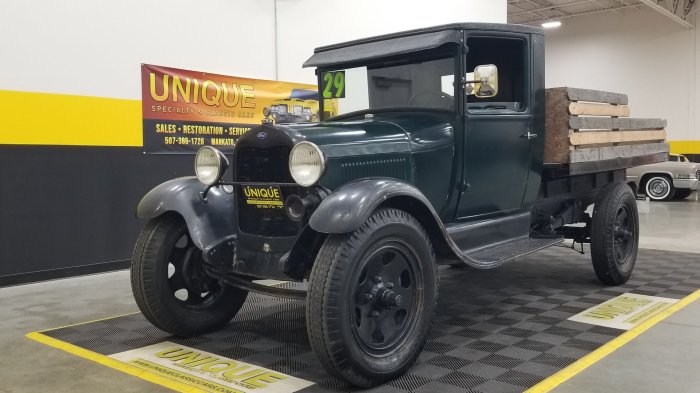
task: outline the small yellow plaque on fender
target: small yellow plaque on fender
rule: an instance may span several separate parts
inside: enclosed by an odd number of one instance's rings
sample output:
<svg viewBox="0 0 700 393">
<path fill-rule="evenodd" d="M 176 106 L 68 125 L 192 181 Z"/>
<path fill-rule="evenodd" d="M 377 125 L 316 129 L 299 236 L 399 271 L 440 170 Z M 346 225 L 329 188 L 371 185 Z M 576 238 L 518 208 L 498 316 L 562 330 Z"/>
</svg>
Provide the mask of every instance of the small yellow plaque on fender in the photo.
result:
<svg viewBox="0 0 700 393">
<path fill-rule="evenodd" d="M 266 186 L 242 186 L 242 190 L 247 205 L 254 205 L 258 208 L 269 209 L 277 209 L 282 208 L 284 204 L 279 186 L 274 185 Z"/>
</svg>

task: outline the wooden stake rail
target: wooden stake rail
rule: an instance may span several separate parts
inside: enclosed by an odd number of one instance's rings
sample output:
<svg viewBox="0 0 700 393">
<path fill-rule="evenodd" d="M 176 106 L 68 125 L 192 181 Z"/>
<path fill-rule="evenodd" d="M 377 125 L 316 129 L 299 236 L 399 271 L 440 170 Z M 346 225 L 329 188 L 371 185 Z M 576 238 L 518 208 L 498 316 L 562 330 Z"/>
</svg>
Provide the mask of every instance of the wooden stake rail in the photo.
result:
<svg viewBox="0 0 700 393">
<path fill-rule="evenodd" d="M 546 108 L 545 123 L 545 164 L 568 164 L 572 166 L 589 163 L 593 161 L 604 161 L 612 167 L 624 168 L 634 162 L 659 161 L 668 150 L 668 146 L 665 142 L 666 136 L 666 121 L 662 119 L 641 119 L 629 118 L 630 112 L 627 95 L 601 91 L 565 87 L 559 88 L 547 89 L 545 93 Z"/>
</svg>

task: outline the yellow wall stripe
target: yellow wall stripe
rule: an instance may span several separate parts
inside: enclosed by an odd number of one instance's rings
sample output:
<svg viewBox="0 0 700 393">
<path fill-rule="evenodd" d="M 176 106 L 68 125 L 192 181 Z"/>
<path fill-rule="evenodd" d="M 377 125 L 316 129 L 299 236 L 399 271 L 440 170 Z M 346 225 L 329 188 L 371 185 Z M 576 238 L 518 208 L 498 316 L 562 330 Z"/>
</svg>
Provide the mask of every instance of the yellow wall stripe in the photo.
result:
<svg viewBox="0 0 700 393">
<path fill-rule="evenodd" d="M 142 146 L 142 126 L 141 101 L 121 99 L 43 93 L 23 92 L 0 90 L 0 144 L 39 145 L 111 146 Z"/>
<path fill-rule="evenodd" d="M 696 300 L 700 297 L 700 290 L 698 290 L 684 298 L 647 320 L 617 337 L 580 359 L 534 386 L 526 391 L 526 393 L 537 393 L 548 392 L 576 375 L 630 341 L 659 322 Z"/>
<path fill-rule="evenodd" d="M 0 90 L 0 144 L 37 145 L 111 146 L 123 146 L 138 147 L 143 146 L 141 100 L 133 100 L 45 93 L 27 92 Z M 700 154 L 700 140 L 669 141 L 672 154 Z"/>
<path fill-rule="evenodd" d="M 700 140 L 696 141 L 668 141 L 670 148 L 670 152 L 673 154 L 700 154 Z"/>
<path fill-rule="evenodd" d="M 66 342 L 61 341 L 45 335 L 39 332 L 33 332 L 26 335 L 27 338 L 34 340 L 47 345 L 86 359 L 96 362 L 103 365 L 154 383 L 183 393 L 207 393 L 205 391 L 174 380 L 142 369 L 116 360 L 104 355 L 93 352 Z"/>
</svg>

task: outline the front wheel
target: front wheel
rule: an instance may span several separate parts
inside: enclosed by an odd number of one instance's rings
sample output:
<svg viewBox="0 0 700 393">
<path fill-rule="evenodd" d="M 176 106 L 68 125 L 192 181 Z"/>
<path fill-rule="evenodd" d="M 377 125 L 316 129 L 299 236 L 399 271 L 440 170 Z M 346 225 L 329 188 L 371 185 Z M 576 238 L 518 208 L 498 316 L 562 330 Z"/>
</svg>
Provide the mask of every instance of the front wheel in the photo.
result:
<svg viewBox="0 0 700 393">
<path fill-rule="evenodd" d="M 406 212 L 394 209 L 381 209 L 376 212 L 358 229 L 351 234 L 329 236 L 321 247 L 310 275 L 306 314 L 308 335 L 312 347 L 322 364 L 329 373 L 359 387 L 372 387 L 403 374 L 412 364 L 422 349 L 428 333 L 437 298 L 437 272 L 433 249 L 427 234 L 418 221 Z"/>
<path fill-rule="evenodd" d="M 681 200 L 685 199 L 692 194 L 692 190 L 688 189 L 676 189 L 673 199 L 677 200 Z"/>
<path fill-rule="evenodd" d="M 608 186 L 600 191 L 594 205 L 591 233 L 591 254 L 593 266 L 598 279 L 603 283 L 609 285 L 619 285 L 625 283 L 631 275 L 636 261 L 639 236 L 639 221 L 635 196 L 631 188 L 625 183 L 616 183 Z"/>
<path fill-rule="evenodd" d="M 180 336 L 192 336 L 225 326 L 236 314 L 244 303 L 247 296 L 247 291 L 226 285 L 208 276 L 204 271 L 201 252 L 193 243 L 184 220 L 175 214 L 166 214 L 150 220 L 138 237 L 132 260 L 131 277 L 132 291 L 137 304 L 144 316 L 155 326 L 169 333 Z"/>
<path fill-rule="evenodd" d="M 675 192 L 675 190 L 671 179 L 666 176 L 659 175 L 650 178 L 645 184 L 645 193 L 651 200 L 656 201 L 667 201 L 673 199 Z"/>
</svg>

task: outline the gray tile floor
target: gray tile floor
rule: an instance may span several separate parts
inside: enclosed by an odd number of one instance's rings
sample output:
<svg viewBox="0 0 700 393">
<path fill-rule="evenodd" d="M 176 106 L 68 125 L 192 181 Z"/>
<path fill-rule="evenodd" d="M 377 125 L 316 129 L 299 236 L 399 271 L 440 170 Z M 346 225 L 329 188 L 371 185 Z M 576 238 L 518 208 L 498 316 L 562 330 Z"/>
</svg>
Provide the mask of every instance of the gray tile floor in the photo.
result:
<svg viewBox="0 0 700 393">
<path fill-rule="evenodd" d="M 127 271 L 117 272 L 0 289 L 0 392 L 89 392 L 98 391 L 102 393 L 165 392 L 169 390 L 100 365 L 26 339 L 24 335 L 28 332 L 138 311 L 131 297 Z M 555 392 L 621 392 L 640 391 L 693 392 L 700 391 L 700 302 L 696 302 L 646 332 L 625 346 L 558 387 Z M 650 212 L 641 214 L 642 233 L 641 247 L 700 253 L 700 203 L 696 193 L 686 201 L 650 204 Z"/>
<path fill-rule="evenodd" d="M 556 393 L 608 392 L 612 393 L 623 392 L 700 392 L 700 299 L 659 323 L 628 343 L 553 390 Z M 640 213 L 640 247 L 656 249 L 700 253 L 700 195 L 696 192 L 687 199 L 682 201 L 661 203 L 649 203 L 649 213 Z"/>
</svg>

